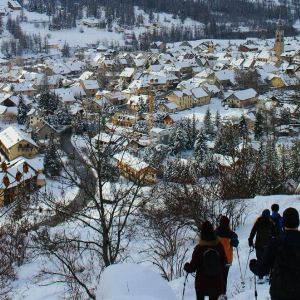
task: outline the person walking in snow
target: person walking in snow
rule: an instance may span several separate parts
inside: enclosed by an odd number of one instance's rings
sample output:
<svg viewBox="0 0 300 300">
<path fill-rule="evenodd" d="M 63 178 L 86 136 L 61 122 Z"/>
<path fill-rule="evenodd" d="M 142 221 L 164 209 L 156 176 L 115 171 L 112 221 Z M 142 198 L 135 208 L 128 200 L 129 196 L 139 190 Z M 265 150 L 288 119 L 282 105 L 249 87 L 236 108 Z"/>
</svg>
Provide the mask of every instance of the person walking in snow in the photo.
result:
<svg viewBox="0 0 300 300">
<path fill-rule="evenodd" d="M 225 252 L 227 263 L 225 267 L 224 282 L 224 294 L 226 294 L 227 288 L 227 281 L 228 277 L 229 269 L 232 264 L 233 258 L 233 247 L 237 248 L 239 243 L 238 237 L 236 233 L 231 230 L 230 226 L 230 222 L 229 218 L 225 216 L 221 216 L 219 224 L 215 232 L 223 246 Z"/>
<path fill-rule="evenodd" d="M 217 300 L 224 290 L 224 285 L 225 265 L 227 264 L 226 255 L 222 245 L 215 233 L 212 225 L 208 220 L 202 224 L 201 231 L 201 237 L 198 245 L 194 249 L 192 256 L 192 260 L 184 265 L 184 270 L 189 273 L 196 272 L 195 285 L 197 300 L 204 300 L 205 296 L 209 296 L 209 300 Z"/>
<path fill-rule="evenodd" d="M 274 223 L 270 217 L 270 210 L 266 209 L 262 212 L 262 214 L 256 221 L 253 226 L 248 239 L 249 246 L 250 248 L 254 246 L 256 251 L 256 256 L 259 261 L 262 257 L 264 251 L 272 237 L 276 236 L 276 232 L 275 228 Z M 263 276 L 259 276 L 259 283 L 263 283 Z M 255 243 L 254 245 L 253 241 L 255 236 L 256 236 Z"/>
<path fill-rule="evenodd" d="M 254 259 L 250 261 L 249 268 L 255 275 L 262 276 L 271 273 L 270 280 L 270 292 L 271 300 L 300 300 L 300 232 L 298 231 L 299 223 L 299 212 L 294 208 L 290 207 L 284 211 L 283 216 L 284 229 L 279 238 L 273 238 L 266 249 L 262 257 L 257 260 Z"/>
<path fill-rule="evenodd" d="M 283 219 L 281 215 L 279 213 L 279 205 L 277 204 L 273 204 L 271 207 L 272 212 L 271 217 L 275 225 L 276 233 L 278 236 L 282 233 L 284 228 L 283 225 Z"/>
</svg>

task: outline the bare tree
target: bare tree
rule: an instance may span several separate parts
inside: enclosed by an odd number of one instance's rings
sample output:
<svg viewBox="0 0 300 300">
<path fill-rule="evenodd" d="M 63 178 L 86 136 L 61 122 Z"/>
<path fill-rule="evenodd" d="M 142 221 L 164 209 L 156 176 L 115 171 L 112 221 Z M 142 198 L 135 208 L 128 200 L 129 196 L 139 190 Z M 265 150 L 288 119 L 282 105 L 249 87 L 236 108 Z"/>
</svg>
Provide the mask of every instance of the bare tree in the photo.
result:
<svg viewBox="0 0 300 300">
<path fill-rule="evenodd" d="M 99 114 L 92 120 L 87 118 L 85 123 L 88 128 L 87 132 L 80 136 L 78 141 L 74 141 L 75 147 L 71 143 L 69 135 L 64 138 L 63 147 L 69 154 L 68 162 L 63 166 L 63 179 L 71 185 L 78 187 L 80 192 L 71 203 L 57 203 L 53 197 L 44 197 L 43 200 L 47 206 L 57 212 L 55 218 L 44 222 L 39 225 L 56 225 L 61 222 L 76 223 L 79 230 L 75 236 L 66 230 L 61 237 L 60 248 L 56 244 L 58 239 L 49 237 L 45 243 L 41 238 L 41 233 L 37 230 L 35 241 L 42 254 L 55 257 L 65 267 L 60 269 L 59 274 L 61 275 L 63 270 L 67 271 L 65 278 L 72 277 L 66 281 L 79 284 L 90 298 L 95 297 L 92 287 L 83 287 L 82 283 L 87 282 L 71 272 L 74 262 L 64 255 L 76 255 L 68 247 L 75 243 L 79 249 L 85 248 L 85 256 L 90 258 L 95 255 L 98 257 L 98 269 L 100 274 L 103 267 L 108 266 L 122 260 L 127 256 L 126 249 L 132 238 L 134 228 L 133 217 L 141 203 L 142 197 L 142 189 L 145 174 L 140 174 L 136 177 L 131 176 L 130 180 L 122 176 L 114 158 L 116 153 L 120 157 L 126 157 L 128 141 L 126 136 L 117 135 L 106 130 L 103 114 Z M 124 167 L 123 174 L 127 175 Z"/>
</svg>

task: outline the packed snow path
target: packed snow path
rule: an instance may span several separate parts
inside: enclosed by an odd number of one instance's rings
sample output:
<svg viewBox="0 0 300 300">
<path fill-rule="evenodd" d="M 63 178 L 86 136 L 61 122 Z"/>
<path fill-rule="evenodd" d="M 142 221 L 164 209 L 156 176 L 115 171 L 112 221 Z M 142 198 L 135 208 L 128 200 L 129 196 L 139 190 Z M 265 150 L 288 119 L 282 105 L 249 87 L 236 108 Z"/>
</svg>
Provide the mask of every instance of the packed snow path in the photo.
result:
<svg viewBox="0 0 300 300">
<path fill-rule="evenodd" d="M 248 204 L 248 214 L 246 217 L 245 224 L 241 226 L 236 231 L 239 237 L 240 244 L 239 245 L 239 252 L 243 277 L 245 276 L 245 288 L 242 287 L 237 255 L 236 251 L 234 249 L 234 259 L 232 267 L 230 268 L 228 282 L 228 299 L 233 300 L 251 300 L 255 299 L 254 294 L 254 276 L 246 264 L 249 252 L 248 239 L 251 229 L 256 219 L 265 208 L 270 209 L 273 203 L 278 203 L 280 207 L 280 213 L 281 215 L 286 208 L 291 207 L 295 207 L 300 213 L 300 196 L 298 195 L 287 196 L 283 195 L 277 195 L 275 196 L 259 196 L 252 199 L 246 200 Z M 194 278 L 189 274 L 184 300 L 196 300 L 196 296 L 194 290 Z M 269 282 L 264 282 L 266 283 L 257 285 L 258 300 L 265 300 L 270 299 L 269 292 Z M 182 300 L 182 292 L 184 279 L 183 277 L 170 283 L 178 299 Z M 250 258 L 256 258 L 255 251 L 250 254 Z M 189 249 L 189 259 L 191 256 L 193 249 Z"/>
</svg>

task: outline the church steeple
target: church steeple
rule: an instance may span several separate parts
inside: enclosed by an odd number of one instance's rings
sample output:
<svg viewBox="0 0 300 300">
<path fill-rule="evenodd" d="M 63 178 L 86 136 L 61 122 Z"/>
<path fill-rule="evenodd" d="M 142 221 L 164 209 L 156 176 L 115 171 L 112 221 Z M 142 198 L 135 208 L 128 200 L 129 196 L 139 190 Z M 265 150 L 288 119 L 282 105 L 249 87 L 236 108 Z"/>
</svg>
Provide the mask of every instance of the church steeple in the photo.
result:
<svg viewBox="0 0 300 300">
<path fill-rule="evenodd" d="M 275 41 L 274 48 L 275 54 L 278 59 L 280 59 L 281 54 L 284 52 L 284 37 L 283 22 L 281 18 L 280 17 L 277 24 L 277 28 L 275 36 Z"/>
</svg>

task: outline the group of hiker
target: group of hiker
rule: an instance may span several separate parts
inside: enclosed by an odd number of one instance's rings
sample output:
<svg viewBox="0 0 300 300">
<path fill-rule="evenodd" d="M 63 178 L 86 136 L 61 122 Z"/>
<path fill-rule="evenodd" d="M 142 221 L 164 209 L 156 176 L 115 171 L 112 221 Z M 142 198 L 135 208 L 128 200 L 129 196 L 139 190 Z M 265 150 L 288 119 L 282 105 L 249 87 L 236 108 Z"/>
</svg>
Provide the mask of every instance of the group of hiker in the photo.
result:
<svg viewBox="0 0 300 300">
<path fill-rule="evenodd" d="M 253 226 L 248 239 L 249 247 L 248 261 L 252 251 L 255 249 L 257 259 L 251 259 L 249 265 L 250 270 L 258 277 L 258 284 L 269 281 L 270 285 L 270 292 L 271 300 L 300 300 L 300 246 L 299 215 L 297 210 L 291 207 L 286 209 L 283 213 L 283 217 L 279 213 L 279 205 L 274 203 L 271 207 L 272 212 L 268 209 L 263 210 L 262 214 L 258 217 Z M 229 217 L 224 216 L 220 216 L 219 225 L 215 230 L 210 221 L 206 221 L 202 224 L 199 243 L 195 248 L 193 252 L 191 262 L 184 264 L 184 270 L 188 273 L 196 272 L 195 285 L 197 300 L 204 300 L 207 295 L 210 300 L 227 299 L 226 293 L 227 289 L 227 281 L 229 270 L 233 260 L 233 248 L 236 248 L 238 257 L 239 258 L 238 246 L 239 242 L 237 234 L 231 230 Z M 240 264 L 241 280 L 244 281 Z"/>
</svg>

